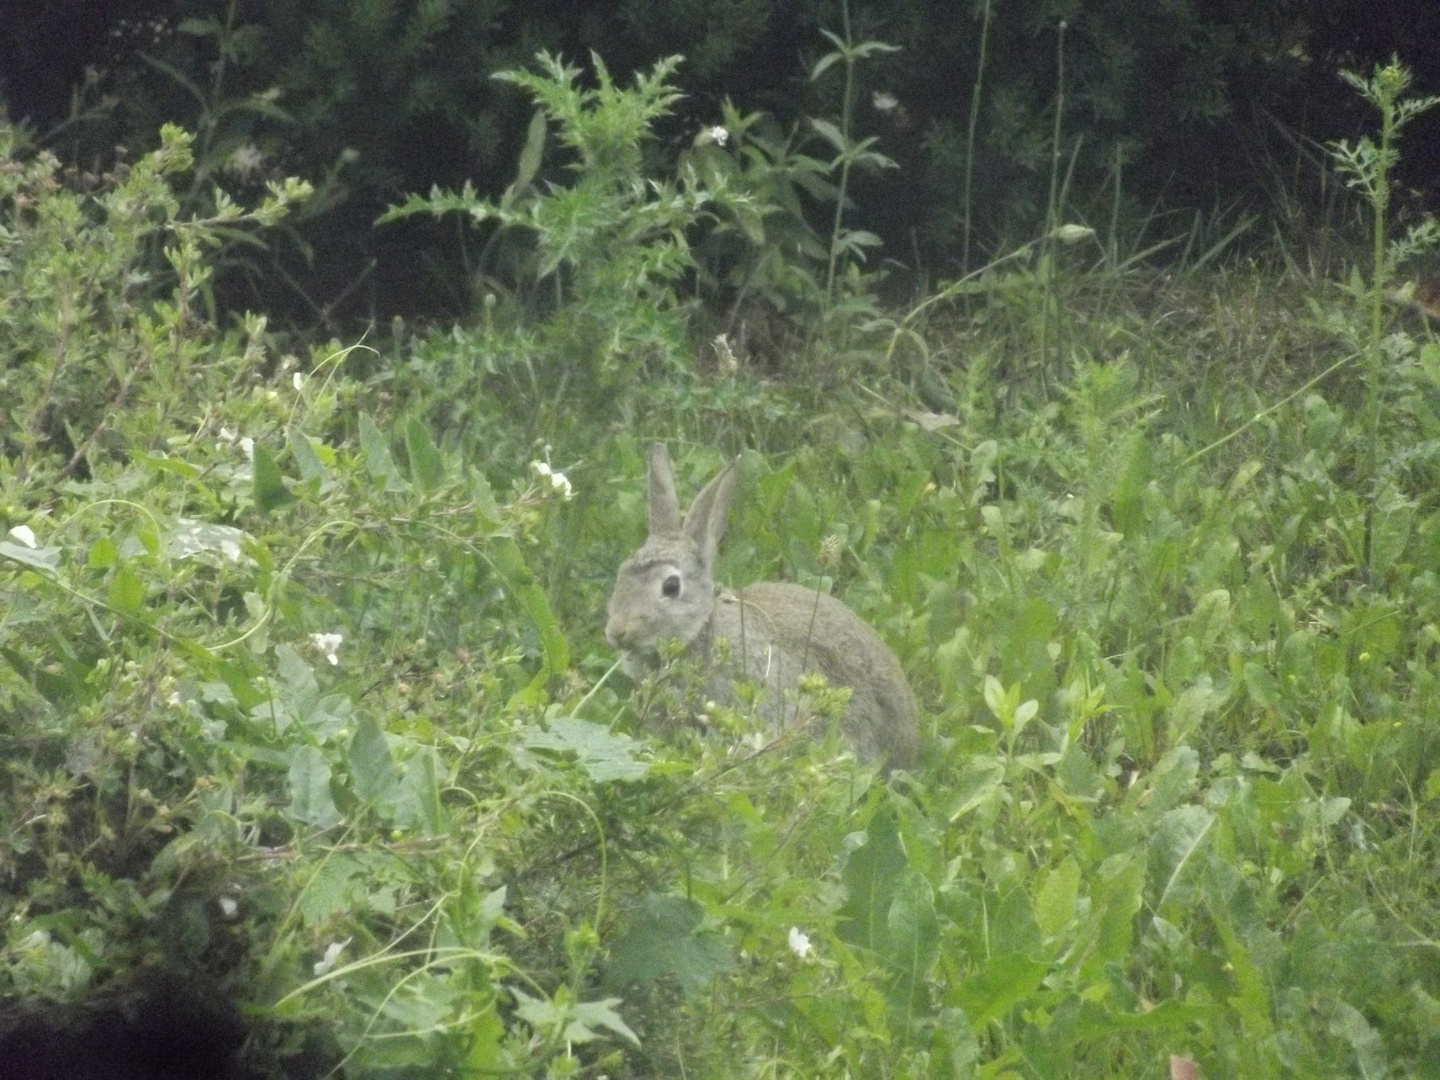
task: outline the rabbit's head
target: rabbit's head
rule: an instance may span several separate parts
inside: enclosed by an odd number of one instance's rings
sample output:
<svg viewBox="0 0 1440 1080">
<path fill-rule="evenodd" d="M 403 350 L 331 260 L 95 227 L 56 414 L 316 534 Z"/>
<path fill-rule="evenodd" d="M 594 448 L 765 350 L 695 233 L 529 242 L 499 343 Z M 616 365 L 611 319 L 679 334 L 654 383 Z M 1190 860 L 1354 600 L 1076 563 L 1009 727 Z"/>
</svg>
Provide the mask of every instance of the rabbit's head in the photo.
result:
<svg viewBox="0 0 1440 1080">
<path fill-rule="evenodd" d="M 625 652 L 626 670 L 636 676 L 653 663 L 661 643 L 674 639 L 688 646 L 709 627 L 715 607 L 713 565 L 734 488 L 734 461 L 729 464 L 697 495 L 682 521 L 675 489 L 670 460 L 664 443 L 652 443 L 648 456 L 649 535 L 637 552 L 620 566 L 607 609 L 606 641 Z"/>
</svg>

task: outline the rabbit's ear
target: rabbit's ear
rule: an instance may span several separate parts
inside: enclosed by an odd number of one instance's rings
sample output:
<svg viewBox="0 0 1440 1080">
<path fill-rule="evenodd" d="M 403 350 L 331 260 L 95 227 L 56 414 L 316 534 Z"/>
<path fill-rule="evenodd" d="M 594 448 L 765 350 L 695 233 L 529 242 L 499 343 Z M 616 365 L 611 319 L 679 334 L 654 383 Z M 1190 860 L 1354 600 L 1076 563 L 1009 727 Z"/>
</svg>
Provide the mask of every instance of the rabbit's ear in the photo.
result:
<svg viewBox="0 0 1440 1080">
<path fill-rule="evenodd" d="M 648 455 L 648 490 L 649 532 L 651 536 L 675 536 L 680 533 L 681 519 L 668 452 L 664 442 L 651 443 Z"/>
<path fill-rule="evenodd" d="M 686 514 L 684 525 L 684 535 L 696 544 L 701 556 L 703 566 L 707 568 L 712 566 L 721 539 L 726 529 L 729 508 L 735 485 L 735 468 L 738 458 L 730 462 L 695 498 Z"/>
</svg>

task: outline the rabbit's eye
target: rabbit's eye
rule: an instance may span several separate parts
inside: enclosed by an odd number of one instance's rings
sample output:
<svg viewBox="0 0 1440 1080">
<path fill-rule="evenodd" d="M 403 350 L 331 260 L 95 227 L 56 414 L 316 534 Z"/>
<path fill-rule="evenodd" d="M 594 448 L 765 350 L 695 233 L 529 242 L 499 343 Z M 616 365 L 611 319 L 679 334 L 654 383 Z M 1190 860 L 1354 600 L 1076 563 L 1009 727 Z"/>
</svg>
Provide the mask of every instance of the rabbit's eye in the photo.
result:
<svg viewBox="0 0 1440 1080">
<path fill-rule="evenodd" d="M 681 589 L 681 580 L 679 574 L 671 574 L 665 580 L 662 585 L 662 594 L 667 598 L 675 598 L 679 596 Z"/>
</svg>

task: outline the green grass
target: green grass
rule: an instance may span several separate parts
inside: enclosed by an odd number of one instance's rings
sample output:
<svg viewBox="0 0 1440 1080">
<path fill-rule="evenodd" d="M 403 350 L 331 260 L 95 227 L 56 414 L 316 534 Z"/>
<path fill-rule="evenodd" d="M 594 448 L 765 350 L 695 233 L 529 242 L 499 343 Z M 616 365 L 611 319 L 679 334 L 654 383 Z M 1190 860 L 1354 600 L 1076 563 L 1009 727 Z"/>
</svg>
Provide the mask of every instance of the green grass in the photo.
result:
<svg viewBox="0 0 1440 1080">
<path fill-rule="evenodd" d="M 0 584 L 0 996 L 78 1001 L 149 964 L 199 970 L 249 1011 L 256 1067 L 295 1076 L 343 1063 L 346 1075 L 1160 1077 L 1172 1053 L 1198 1061 L 1206 1077 L 1440 1076 L 1440 835 L 1440 342 L 1401 311 L 1379 391 L 1353 361 L 1370 311 L 1341 289 L 1256 265 L 1212 265 L 1192 275 L 1091 270 L 1061 249 L 1043 281 L 1018 263 L 912 318 L 835 324 L 779 373 L 698 374 L 680 349 L 566 378 L 565 311 L 542 323 L 498 319 L 365 349 L 288 350 L 256 320 L 228 335 L 206 323 L 195 281 L 129 306 L 96 302 L 82 321 L 46 321 L 135 218 L 73 217 L 63 243 L 11 191 L 2 289 L 18 297 L 30 267 L 54 290 L 27 306 L 0 371 L 14 402 L 0 431 L 0 531 Z M 668 440 L 683 498 L 741 452 L 741 484 L 719 575 L 734 585 L 771 576 L 827 585 L 880 630 L 901 657 L 925 709 L 920 767 L 882 781 L 830 734 L 771 739 L 742 711 L 710 710 L 712 733 L 654 737 L 636 718 L 684 697 L 625 683 L 600 632 L 609 581 L 644 531 L 644 445 Z M 45 367 L 56 332 L 84 325 L 88 368 Z M 128 380 L 99 366 L 117 347 L 152 359 Z M 574 486 L 568 500 L 531 462 L 546 461 Z M 1387 417 L 1377 434 L 1366 421 L 1372 391 Z"/>
</svg>

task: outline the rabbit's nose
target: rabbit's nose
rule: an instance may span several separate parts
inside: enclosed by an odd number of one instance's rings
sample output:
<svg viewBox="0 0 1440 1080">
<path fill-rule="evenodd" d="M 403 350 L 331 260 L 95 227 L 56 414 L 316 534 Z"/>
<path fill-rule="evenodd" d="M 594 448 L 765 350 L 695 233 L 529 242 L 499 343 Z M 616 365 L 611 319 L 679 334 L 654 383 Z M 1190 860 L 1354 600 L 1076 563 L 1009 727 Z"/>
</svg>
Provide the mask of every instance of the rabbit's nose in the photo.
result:
<svg viewBox="0 0 1440 1080">
<path fill-rule="evenodd" d="M 605 629 L 605 637 L 610 646 L 621 649 L 624 645 L 626 638 L 625 628 L 616 619 L 612 619 L 607 622 Z"/>
</svg>

